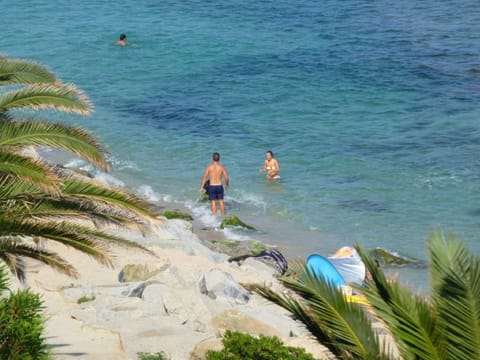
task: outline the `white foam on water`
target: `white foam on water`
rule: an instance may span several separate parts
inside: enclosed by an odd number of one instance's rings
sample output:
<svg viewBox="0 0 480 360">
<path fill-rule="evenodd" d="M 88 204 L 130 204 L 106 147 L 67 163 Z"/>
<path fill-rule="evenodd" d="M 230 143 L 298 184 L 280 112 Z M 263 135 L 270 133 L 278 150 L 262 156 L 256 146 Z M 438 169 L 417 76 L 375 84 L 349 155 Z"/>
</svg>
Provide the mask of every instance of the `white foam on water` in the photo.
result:
<svg viewBox="0 0 480 360">
<path fill-rule="evenodd" d="M 89 163 L 86 161 L 82 159 L 78 158 L 72 158 L 72 159 L 65 163 L 63 166 L 70 169 L 78 169 L 86 167 Z M 89 169 L 85 169 L 83 170 L 87 170 Z"/>
<path fill-rule="evenodd" d="M 117 170 L 122 170 L 129 169 L 140 170 L 138 166 L 135 162 L 128 160 L 120 159 L 114 156 L 110 155 L 108 156 L 107 157 L 107 161 Z"/>
<path fill-rule="evenodd" d="M 136 193 L 141 197 L 147 200 L 148 201 L 156 202 L 160 200 L 160 195 L 156 193 L 150 185 L 142 184 L 137 189 Z"/>
<path fill-rule="evenodd" d="M 228 198 L 233 201 L 241 204 L 250 205 L 265 211 L 267 207 L 267 203 L 261 195 L 256 194 L 245 191 L 240 190 L 228 193 Z"/>
<path fill-rule="evenodd" d="M 94 179 L 98 180 L 108 186 L 119 187 L 125 187 L 125 183 L 119 179 L 107 173 L 98 170 L 94 170 L 93 175 Z"/>
<path fill-rule="evenodd" d="M 223 231 L 227 239 L 231 240 L 242 241 L 251 241 L 254 239 L 253 238 L 244 233 L 243 229 L 241 228 L 230 227 L 226 227 Z"/>
</svg>

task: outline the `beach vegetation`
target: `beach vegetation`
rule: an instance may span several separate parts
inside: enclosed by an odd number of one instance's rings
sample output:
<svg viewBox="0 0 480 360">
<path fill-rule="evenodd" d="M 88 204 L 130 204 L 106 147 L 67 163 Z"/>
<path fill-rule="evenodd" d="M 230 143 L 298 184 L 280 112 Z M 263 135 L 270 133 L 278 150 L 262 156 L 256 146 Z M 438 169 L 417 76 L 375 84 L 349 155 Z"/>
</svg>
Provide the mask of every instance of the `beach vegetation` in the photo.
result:
<svg viewBox="0 0 480 360">
<path fill-rule="evenodd" d="M 137 352 L 138 358 L 138 360 L 167 360 L 169 359 L 165 354 L 164 352 L 151 353 L 139 352 L 138 354 Z"/>
<path fill-rule="evenodd" d="M 39 295 L 35 294 L 28 290 L 20 290 L 16 292 L 10 292 L 8 288 L 7 272 L 4 266 L 0 266 L 0 359 L 37 359 L 44 360 L 50 358 L 45 339 L 42 335 L 44 328 L 45 320 L 43 316 L 43 303 Z"/>
<path fill-rule="evenodd" d="M 80 304 L 92 301 L 93 301 L 97 298 L 94 296 L 84 296 L 80 297 L 77 301 L 77 304 Z"/>
<path fill-rule="evenodd" d="M 296 264 L 293 269 L 298 277 L 281 277 L 279 281 L 294 294 L 278 293 L 265 286 L 253 285 L 250 289 L 286 309 L 305 325 L 321 344 L 325 345 L 337 359 L 394 359 L 397 351 L 402 359 L 480 359 L 480 258 L 470 253 L 463 243 L 451 234 L 446 235 L 442 230 L 436 230 L 430 235 L 427 244 L 431 282 L 430 296 L 415 293 L 395 280 L 388 279 L 369 254 L 357 245 L 356 248 L 373 279 L 361 288 L 357 288 L 368 300 L 369 305 L 365 306 L 348 300 L 339 289 L 333 287 L 314 276 L 304 264 Z M 388 347 L 384 341 L 380 341 L 379 328 L 391 335 L 393 345 Z"/>
<path fill-rule="evenodd" d="M 315 360 L 312 355 L 308 354 L 303 348 L 285 346 L 278 337 L 272 337 L 261 335 L 258 337 L 234 331 L 227 330 L 224 335 L 222 341 L 224 348 L 219 351 L 215 351 L 211 350 L 207 352 L 207 360 L 276 360 L 280 359 L 285 360 Z"/>
<path fill-rule="evenodd" d="M 76 269 L 58 254 L 43 247 L 46 240 L 58 242 L 84 253 L 105 265 L 112 265 L 108 247 L 111 243 L 142 248 L 139 244 L 114 235 L 110 232 L 98 230 L 100 225 L 117 226 L 128 226 L 144 229 L 147 221 L 158 215 L 148 203 L 122 189 L 107 187 L 66 169 L 54 166 L 38 156 L 35 148 L 44 147 L 68 152 L 89 162 L 100 170 L 108 171 L 107 151 L 94 136 L 80 128 L 52 122 L 38 117 L 42 110 L 57 111 L 79 115 L 91 114 L 92 106 L 84 93 L 71 84 L 64 84 L 42 65 L 23 60 L 0 57 L 0 258 L 20 280 L 24 280 L 25 270 L 24 258 L 36 259 L 70 276 L 78 276 Z"/>
</svg>

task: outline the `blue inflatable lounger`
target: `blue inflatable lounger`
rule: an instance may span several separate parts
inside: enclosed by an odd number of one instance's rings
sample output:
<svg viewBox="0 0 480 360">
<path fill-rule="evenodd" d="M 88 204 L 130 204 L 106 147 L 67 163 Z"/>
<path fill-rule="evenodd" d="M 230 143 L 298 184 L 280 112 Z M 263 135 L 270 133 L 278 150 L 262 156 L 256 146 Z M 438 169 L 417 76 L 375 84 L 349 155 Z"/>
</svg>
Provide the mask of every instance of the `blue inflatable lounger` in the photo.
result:
<svg viewBox="0 0 480 360">
<path fill-rule="evenodd" d="M 355 294 L 345 280 L 345 276 L 353 281 L 351 282 L 362 283 L 358 279 L 363 279 L 365 273 L 365 269 L 360 267 L 356 276 L 352 276 L 351 271 L 355 266 L 345 269 L 341 267 L 337 268 L 334 264 L 337 259 L 333 258 L 330 260 L 318 254 L 313 254 L 308 257 L 306 264 L 307 267 L 315 277 L 321 279 L 332 286 L 341 289 L 345 296 L 348 302 L 358 303 L 364 305 L 368 305 L 366 298 L 360 294 Z M 345 275 L 341 276 L 343 272 Z"/>
<path fill-rule="evenodd" d="M 346 284 L 345 280 L 335 267 L 329 260 L 322 256 L 317 254 L 313 254 L 308 257 L 306 264 L 309 270 L 318 278 L 322 279 L 327 283 L 337 288 L 341 286 Z"/>
</svg>

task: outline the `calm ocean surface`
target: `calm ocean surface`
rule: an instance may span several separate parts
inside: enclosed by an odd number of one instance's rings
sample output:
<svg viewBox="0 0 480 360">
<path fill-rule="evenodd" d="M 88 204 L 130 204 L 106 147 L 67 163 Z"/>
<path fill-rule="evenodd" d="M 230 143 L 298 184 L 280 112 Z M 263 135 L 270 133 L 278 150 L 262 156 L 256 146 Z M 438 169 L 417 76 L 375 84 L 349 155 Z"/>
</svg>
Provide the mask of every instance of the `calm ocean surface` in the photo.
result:
<svg viewBox="0 0 480 360">
<path fill-rule="evenodd" d="M 80 125 L 93 131 L 109 148 L 114 166 L 112 176 L 152 200 L 166 200 L 190 208 L 208 227 L 219 225 L 209 214 L 207 205 L 197 202 L 201 175 L 213 151 L 219 151 L 231 177 L 231 188 L 227 195 L 228 210 L 260 229 L 255 233 L 227 232 L 229 238 L 252 238 L 276 245 L 292 256 L 306 256 L 314 251 L 325 255 L 356 241 L 368 248 L 380 246 L 410 257 L 425 259 L 425 240 L 430 230 L 440 225 L 462 237 L 476 254 L 480 253 L 480 35 L 480 4 L 478 0 L 440 1 L 337 0 L 221 1 L 49 1 L 27 0 L 13 3 L 0 0 L 2 10 L 0 53 L 44 63 L 62 79 L 76 84 L 88 94 L 96 109 L 91 118 L 56 116 L 58 120 Z M 268 182 L 259 172 L 267 149 L 273 150 L 282 168 L 280 182 Z M 409 283 L 420 285 L 425 281 L 424 270 L 401 269 Z M 127 33 L 128 46 L 124 48 L 113 45 L 121 32 Z"/>
</svg>

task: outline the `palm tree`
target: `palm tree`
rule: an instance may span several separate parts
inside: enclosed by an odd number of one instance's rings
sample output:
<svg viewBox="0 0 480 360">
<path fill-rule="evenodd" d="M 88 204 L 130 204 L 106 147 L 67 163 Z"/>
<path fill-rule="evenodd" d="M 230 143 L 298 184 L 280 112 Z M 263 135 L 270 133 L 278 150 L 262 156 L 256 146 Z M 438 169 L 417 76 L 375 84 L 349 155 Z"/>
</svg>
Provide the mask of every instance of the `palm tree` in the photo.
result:
<svg viewBox="0 0 480 360">
<path fill-rule="evenodd" d="M 123 190 L 108 188 L 65 170 L 51 165 L 40 159 L 25 154 L 25 149 L 32 147 L 50 147 L 70 152 L 88 161 L 102 170 L 108 170 L 108 163 L 105 157 L 106 151 L 92 135 L 82 129 L 25 116 L 30 113 L 46 109 L 82 115 L 91 114 L 92 107 L 84 94 L 72 85 L 64 84 L 42 66 L 28 61 L 0 57 L 0 85 L 5 90 L 0 92 L 0 258 L 20 279 L 24 279 L 24 265 L 23 258 L 28 257 L 41 261 L 71 276 L 78 276 L 74 267 L 57 254 L 41 249 L 29 240 L 47 239 L 63 243 L 87 254 L 106 265 L 112 265 L 107 244 L 112 243 L 142 248 L 140 245 L 99 230 L 94 226 L 99 224 L 139 226 L 157 215 L 150 205 Z"/>
<path fill-rule="evenodd" d="M 324 344 L 338 359 L 395 359 L 394 352 L 380 341 L 374 330 L 373 323 L 380 321 L 385 329 L 390 333 L 394 344 L 403 359 L 448 360 L 480 359 L 480 258 L 469 253 L 465 246 L 452 235 L 446 235 L 438 229 L 427 239 L 432 288 L 429 297 L 413 294 L 411 290 L 392 280 L 388 280 L 368 254 L 357 245 L 357 249 L 368 270 L 372 275 L 372 281 L 359 290 L 366 296 L 370 305 L 366 308 L 359 304 L 348 302 L 340 290 L 336 289 L 316 278 L 305 265 L 298 265 L 293 269 L 301 275 L 296 279 L 286 277 L 280 278 L 282 284 L 295 293 L 289 295 L 279 294 L 264 286 L 253 285 L 250 288 L 267 299 L 283 307 L 292 313 L 294 317 L 303 322 L 320 343 Z"/>
</svg>

